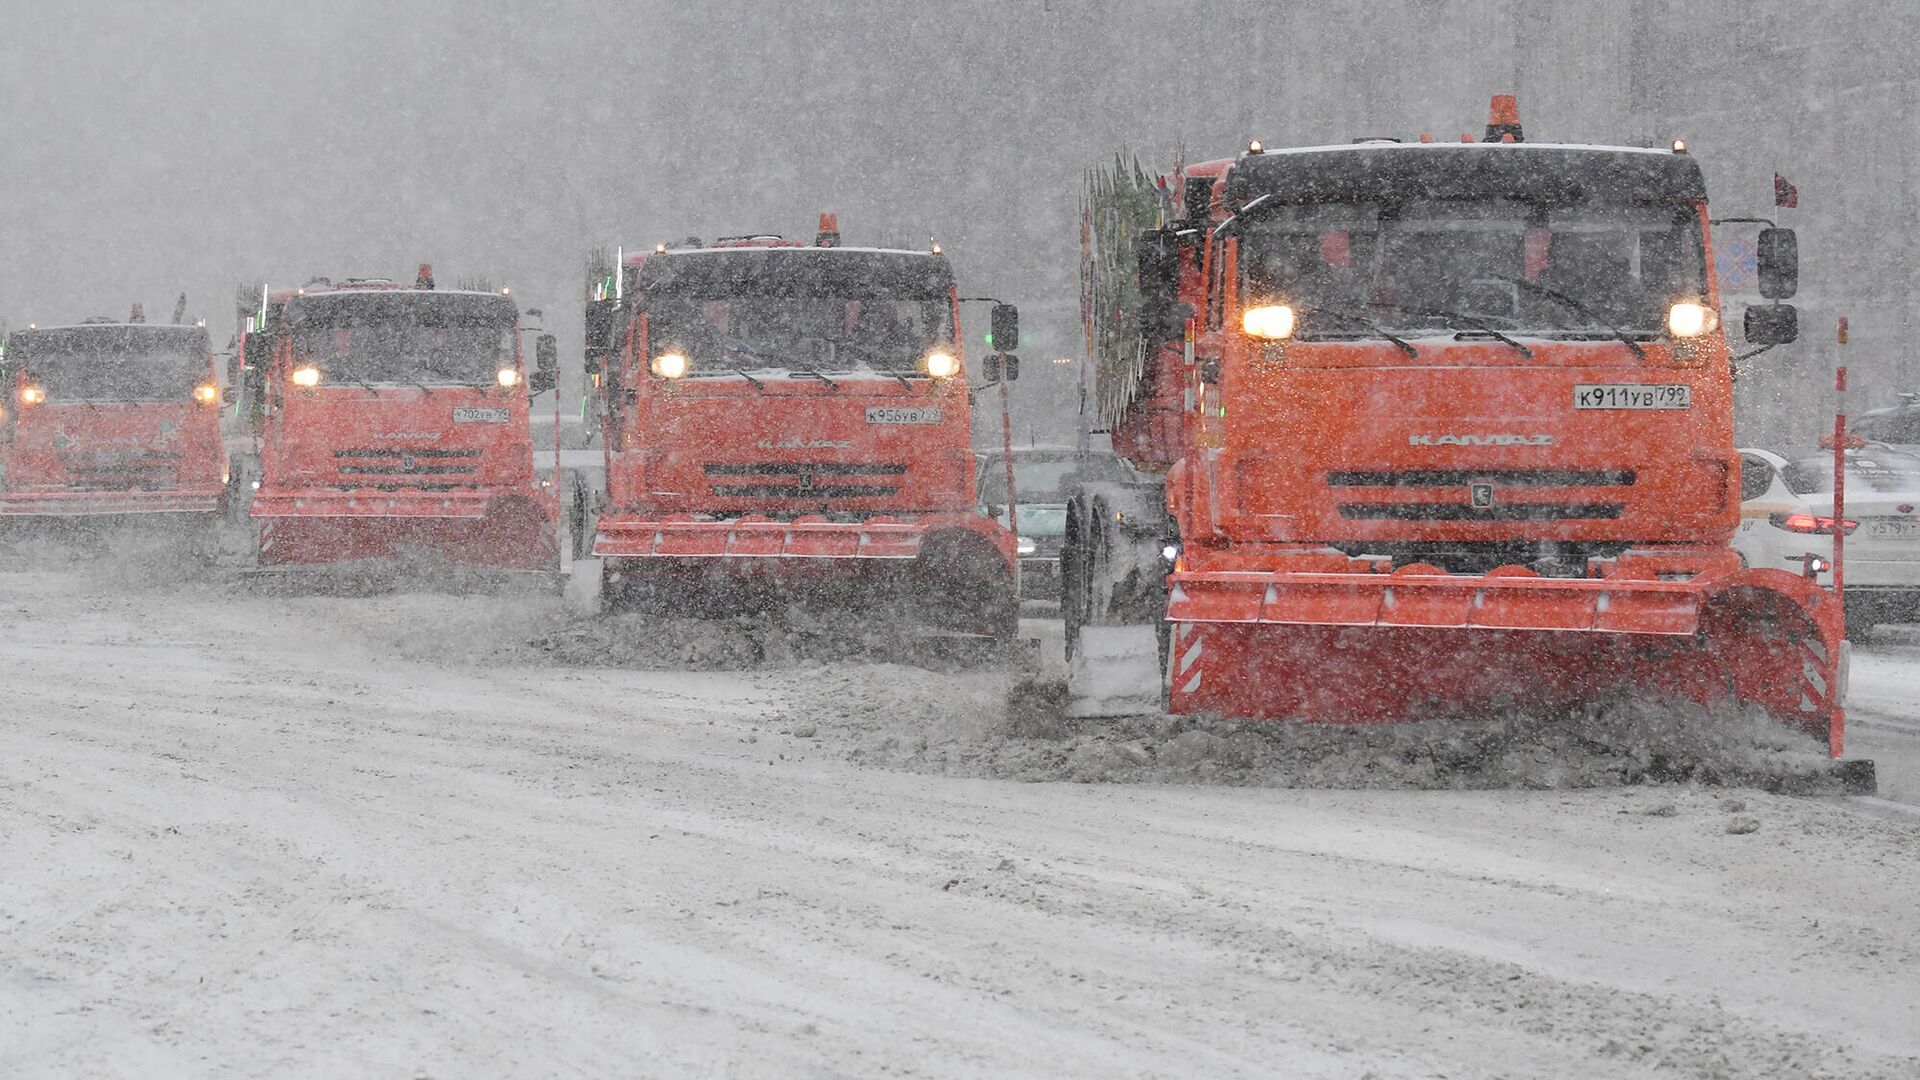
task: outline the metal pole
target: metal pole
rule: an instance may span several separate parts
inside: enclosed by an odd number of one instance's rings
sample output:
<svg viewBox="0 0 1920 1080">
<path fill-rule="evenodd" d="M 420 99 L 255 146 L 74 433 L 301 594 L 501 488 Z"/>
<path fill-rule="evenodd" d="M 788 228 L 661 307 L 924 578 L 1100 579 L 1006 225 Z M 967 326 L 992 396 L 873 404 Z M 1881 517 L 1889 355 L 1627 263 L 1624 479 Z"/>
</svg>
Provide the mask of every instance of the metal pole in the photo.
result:
<svg viewBox="0 0 1920 1080">
<path fill-rule="evenodd" d="M 1847 367 L 1843 363 L 1836 368 L 1836 403 L 1833 459 L 1834 487 L 1832 539 L 1833 549 L 1832 586 L 1836 601 L 1841 603 L 1844 623 L 1845 456 L 1847 444 L 1846 416 L 1844 395 L 1847 389 Z M 1839 332 L 1839 344 L 1845 346 L 1847 338 L 1846 320 L 1842 318 Z"/>
<path fill-rule="evenodd" d="M 1839 607 L 1842 641 L 1829 651 L 1827 681 L 1830 710 L 1830 733 L 1841 730 L 1844 709 L 1839 682 L 1841 650 L 1845 648 L 1846 616 L 1844 596 L 1845 478 L 1845 455 L 1847 443 L 1846 408 L 1847 366 L 1843 363 L 1836 365 L 1836 404 L 1834 438 L 1833 562 L 1832 583 L 1834 601 Z M 1843 316 L 1838 323 L 1837 344 L 1843 348 L 1848 342 L 1848 320 Z M 1837 756 L 1842 749 L 1836 740 L 1831 751 Z"/>
<path fill-rule="evenodd" d="M 999 357 L 1001 374 L 999 392 L 1003 423 L 1003 446 L 1007 495 L 1008 527 L 1013 536 L 1015 553 L 1014 564 L 1016 594 L 1019 587 L 1019 534 L 1010 415 L 1008 383 L 1005 370 L 1005 353 L 1000 353 Z"/>
</svg>

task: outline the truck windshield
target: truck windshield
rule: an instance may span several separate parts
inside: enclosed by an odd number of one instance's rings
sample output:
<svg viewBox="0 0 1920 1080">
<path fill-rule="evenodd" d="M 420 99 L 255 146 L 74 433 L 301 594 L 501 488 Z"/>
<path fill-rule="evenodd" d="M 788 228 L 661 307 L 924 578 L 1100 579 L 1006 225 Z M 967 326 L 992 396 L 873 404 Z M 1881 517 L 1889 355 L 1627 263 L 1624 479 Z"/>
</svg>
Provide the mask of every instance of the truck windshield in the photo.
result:
<svg viewBox="0 0 1920 1080">
<path fill-rule="evenodd" d="M 1280 302 L 1295 306 L 1299 338 L 1377 337 L 1380 330 L 1405 335 L 1492 329 L 1541 338 L 1595 338 L 1621 333 L 1648 338 L 1659 337 L 1672 302 L 1705 297 L 1704 248 L 1697 211 L 1689 205 L 1586 203 L 1547 205 L 1497 199 L 1283 205 L 1263 212 L 1244 229 L 1241 251 L 1241 287 L 1247 303 Z"/>
<path fill-rule="evenodd" d="M 45 390 L 49 402 L 169 402 L 190 400 L 195 387 L 211 378 L 206 341 L 202 332 L 190 329 L 102 326 L 49 329 L 15 336 L 9 352 L 22 366 L 28 378 Z"/>
<path fill-rule="evenodd" d="M 308 299 L 296 315 L 292 337 L 297 362 L 317 365 L 331 384 L 492 386 L 500 369 L 516 363 L 512 303 L 496 303 L 500 298 L 424 293 L 397 293 Z"/>
<path fill-rule="evenodd" d="M 726 372 L 735 370 L 912 373 L 928 350 L 952 341 L 948 302 L 943 299 L 860 298 L 847 296 L 747 296 L 695 298 L 664 297 L 647 306 L 650 351 L 681 350 L 689 359 L 692 374 Z"/>
</svg>

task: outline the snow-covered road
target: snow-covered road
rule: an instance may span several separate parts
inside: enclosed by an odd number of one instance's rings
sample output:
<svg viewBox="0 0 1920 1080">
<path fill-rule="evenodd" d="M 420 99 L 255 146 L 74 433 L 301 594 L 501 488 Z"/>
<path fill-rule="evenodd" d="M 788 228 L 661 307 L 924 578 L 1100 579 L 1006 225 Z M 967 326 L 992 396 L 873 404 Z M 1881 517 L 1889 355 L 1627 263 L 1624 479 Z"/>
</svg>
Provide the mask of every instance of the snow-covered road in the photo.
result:
<svg viewBox="0 0 1920 1080">
<path fill-rule="evenodd" d="M 1920 628 L 1897 626 L 1879 628 L 1872 642 L 1855 650 L 1849 682 L 1849 753 L 1875 760 L 1879 772 L 1881 797 L 1920 807 Z"/>
<path fill-rule="evenodd" d="M 800 666 L 736 674 L 561 667 L 524 644 L 545 631 L 526 601 L 480 597 L 283 598 L 223 585 L 149 587 L 0 573 L 0 1074 L 11 1076 L 838 1076 L 1915 1077 L 1920 1065 L 1920 821 L 1857 802 L 1678 787 L 1498 792 L 1363 791 L 1015 782 L 902 772 L 872 764 L 873 710 L 838 710 L 824 688 L 860 687 L 964 726 L 1005 691 L 1000 675 L 876 665 Z M 1894 745 L 1920 723 L 1920 653 L 1895 643 L 1861 658 L 1853 686 L 1874 712 L 1855 742 Z M 1895 797 L 1916 798 L 1912 772 L 1882 779 Z"/>
</svg>

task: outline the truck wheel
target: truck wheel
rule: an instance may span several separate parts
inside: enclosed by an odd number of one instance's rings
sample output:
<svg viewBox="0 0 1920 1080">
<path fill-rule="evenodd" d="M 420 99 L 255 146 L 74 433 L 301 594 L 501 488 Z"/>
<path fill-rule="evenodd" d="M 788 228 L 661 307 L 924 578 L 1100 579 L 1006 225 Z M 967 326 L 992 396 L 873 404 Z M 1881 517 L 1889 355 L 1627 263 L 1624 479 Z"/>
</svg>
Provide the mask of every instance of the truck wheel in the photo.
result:
<svg viewBox="0 0 1920 1080">
<path fill-rule="evenodd" d="M 1059 558 L 1061 591 L 1060 605 L 1063 623 L 1064 658 L 1070 662 L 1077 651 L 1081 627 L 1084 623 L 1087 588 L 1085 578 L 1087 557 L 1084 548 L 1085 510 L 1081 500 L 1075 497 L 1068 504 L 1062 548 Z"/>
<path fill-rule="evenodd" d="M 592 549 L 593 517 L 591 509 L 591 496 L 585 481 L 578 473 L 573 473 L 571 485 L 571 495 L 567 509 L 569 533 L 573 559 L 589 558 Z"/>
</svg>

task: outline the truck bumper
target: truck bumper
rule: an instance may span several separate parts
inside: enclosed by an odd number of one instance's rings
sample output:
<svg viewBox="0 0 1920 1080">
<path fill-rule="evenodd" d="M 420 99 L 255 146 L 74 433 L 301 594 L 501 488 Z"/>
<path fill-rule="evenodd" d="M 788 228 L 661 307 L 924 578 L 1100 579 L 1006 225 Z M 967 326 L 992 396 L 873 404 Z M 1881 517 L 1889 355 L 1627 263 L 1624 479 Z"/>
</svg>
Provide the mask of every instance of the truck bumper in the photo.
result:
<svg viewBox="0 0 1920 1080">
<path fill-rule="evenodd" d="M 163 490 L 8 492 L 0 496 L 0 517 L 93 517 L 134 516 L 150 514 L 211 515 L 221 510 L 222 488 L 217 485 Z"/>
<path fill-rule="evenodd" d="M 879 517 L 855 523 L 802 519 L 790 522 L 751 518 L 728 521 L 664 519 L 603 515 L 598 522 L 593 548 L 595 557 L 618 559 L 768 559 L 912 560 L 918 556 L 928 529 L 926 524 Z"/>
</svg>

